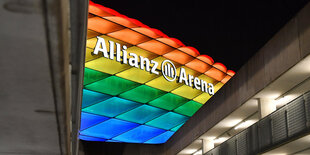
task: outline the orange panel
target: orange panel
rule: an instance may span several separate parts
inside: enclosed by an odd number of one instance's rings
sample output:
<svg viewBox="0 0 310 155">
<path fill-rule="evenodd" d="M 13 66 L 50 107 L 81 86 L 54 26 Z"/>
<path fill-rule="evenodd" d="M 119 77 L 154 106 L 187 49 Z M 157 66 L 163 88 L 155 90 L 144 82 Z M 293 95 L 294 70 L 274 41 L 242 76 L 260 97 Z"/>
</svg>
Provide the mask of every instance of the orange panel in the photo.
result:
<svg viewBox="0 0 310 155">
<path fill-rule="evenodd" d="M 192 47 L 186 46 L 188 47 L 182 47 L 178 48 L 179 50 L 190 55 L 194 57 L 197 57 L 199 54 L 200 56 L 200 54 L 197 49 L 196 49 Z"/>
<path fill-rule="evenodd" d="M 125 18 L 121 17 L 113 16 L 109 16 L 111 17 L 103 17 L 108 20 L 119 24 L 129 28 L 137 27 L 137 25 L 136 25 Z"/>
<path fill-rule="evenodd" d="M 112 15 L 108 13 L 95 6 L 91 5 L 89 5 L 89 13 L 95 14 L 95 15 L 103 17 L 106 16 L 110 16 Z"/>
<path fill-rule="evenodd" d="M 226 76 L 227 75 L 223 72 L 213 67 L 214 68 L 212 68 L 203 74 L 207 74 L 206 75 L 211 77 L 219 81 L 222 81 Z"/>
<path fill-rule="evenodd" d="M 95 15 L 89 13 L 88 15 L 88 19 L 89 18 L 95 17 Z"/>
<path fill-rule="evenodd" d="M 177 48 L 181 46 L 173 40 L 169 38 L 158 38 L 157 40 L 171 46 L 175 48 Z"/>
<path fill-rule="evenodd" d="M 185 53 L 178 50 L 174 50 L 174 51 L 168 53 L 164 55 L 163 56 L 169 59 L 177 62 L 184 65 L 186 63 L 194 59 L 195 58 Z"/>
<path fill-rule="evenodd" d="M 225 84 L 226 83 L 231 79 L 231 76 L 227 75 L 221 82 Z"/>
<path fill-rule="evenodd" d="M 156 38 L 160 37 L 158 34 L 148 28 L 138 27 L 137 28 L 133 28 L 131 29 L 140 33 L 148 36 L 152 38 Z"/>
<path fill-rule="evenodd" d="M 235 75 L 235 72 L 231 70 L 228 70 L 227 73 L 228 75 L 233 76 Z"/>
<path fill-rule="evenodd" d="M 202 61 L 207 63 L 211 65 L 215 62 L 214 61 L 210 56 L 206 55 L 201 55 L 197 57 L 198 59 L 202 60 Z"/>
<path fill-rule="evenodd" d="M 139 33 L 134 31 L 127 28 L 125 29 L 111 33 L 107 34 L 109 36 L 123 41 L 129 43 L 133 45 L 136 45 L 140 43 L 145 42 L 151 39 L 152 38 L 150 38 Z"/>
<path fill-rule="evenodd" d="M 137 46 L 144 49 L 157 54 L 160 55 L 162 55 L 169 52 L 174 50 L 175 49 L 171 47 L 160 42 L 156 40 L 152 40 L 145 42 L 138 45 Z"/>
<path fill-rule="evenodd" d="M 120 30 L 124 28 L 123 26 L 119 25 L 114 23 L 98 17 L 96 17 L 88 19 L 88 29 L 95 30 L 93 31 L 99 32 L 103 34 L 104 34 Z"/>
<path fill-rule="evenodd" d="M 211 68 L 212 68 L 212 66 L 200 60 L 196 59 L 194 59 L 194 60 L 184 65 L 186 66 L 201 73 L 204 73 Z"/>
<path fill-rule="evenodd" d="M 90 30 L 88 30 L 87 33 L 87 39 L 96 37 L 97 36 L 101 35 L 103 34 Z"/>
<path fill-rule="evenodd" d="M 217 63 L 219 62 L 215 63 L 214 62 L 213 66 L 218 69 L 226 73 L 227 71 L 227 70 L 226 66 L 221 63 Z"/>
</svg>

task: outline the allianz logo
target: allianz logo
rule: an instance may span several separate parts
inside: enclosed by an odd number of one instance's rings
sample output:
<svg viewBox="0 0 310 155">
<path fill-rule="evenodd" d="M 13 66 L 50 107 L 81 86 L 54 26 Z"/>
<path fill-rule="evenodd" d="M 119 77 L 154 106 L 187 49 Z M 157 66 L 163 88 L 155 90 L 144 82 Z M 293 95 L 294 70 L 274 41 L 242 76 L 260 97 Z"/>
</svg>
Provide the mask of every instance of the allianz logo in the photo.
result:
<svg viewBox="0 0 310 155">
<path fill-rule="evenodd" d="M 114 60 L 123 64 L 127 64 L 133 67 L 140 68 L 138 69 L 144 70 L 153 74 L 160 75 L 160 70 L 157 69 L 159 63 L 153 60 L 148 60 L 150 59 L 138 55 L 134 53 L 128 53 L 126 44 L 122 46 L 118 43 L 114 43 L 113 41 L 109 40 L 108 41 L 109 46 L 107 46 L 104 38 L 97 36 L 97 41 L 93 52 L 91 53 L 94 55 L 98 55 L 102 52 L 102 56 L 109 59 Z M 186 70 L 180 66 L 179 74 L 176 68 L 172 61 L 168 60 L 164 60 L 161 64 L 161 72 L 163 76 L 167 81 L 171 82 L 175 81 L 179 83 L 182 83 L 195 89 L 200 90 L 209 94 L 210 95 L 214 95 L 214 87 L 212 83 L 207 83 L 207 82 L 192 75 L 186 74 Z M 109 50 L 106 48 L 109 47 Z"/>
</svg>

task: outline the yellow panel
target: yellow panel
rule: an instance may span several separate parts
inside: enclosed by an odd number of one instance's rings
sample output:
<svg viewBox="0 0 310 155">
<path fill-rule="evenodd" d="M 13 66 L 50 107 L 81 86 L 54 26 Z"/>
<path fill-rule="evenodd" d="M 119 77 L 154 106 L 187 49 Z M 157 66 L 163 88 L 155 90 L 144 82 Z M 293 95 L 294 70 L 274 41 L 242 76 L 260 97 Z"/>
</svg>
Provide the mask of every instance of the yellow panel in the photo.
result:
<svg viewBox="0 0 310 155">
<path fill-rule="evenodd" d="M 89 39 L 97 36 L 102 35 L 101 33 L 91 30 L 87 30 L 87 39 Z"/>
<path fill-rule="evenodd" d="M 126 50 L 127 52 L 127 58 L 129 58 L 132 56 L 129 56 L 129 53 L 134 53 L 138 55 L 139 56 L 143 56 L 145 58 L 149 58 L 147 59 L 151 60 L 155 58 L 159 56 L 158 55 L 154 53 L 149 52 L 136 46 L 133 46 L 131 47 Z"/>
<path fill-rule="evenodd" d="M 103 55 L 94 55 L 90 54 L 93 52 L 93 49 L 89 48 L 86 48 L 85 61 L 86 62 L 96 59 L 101 57 Z"/>
<path fill-rule="evenodd" d="M 160 75 L 152 74 L 151 73 L 144 70 L 143 70 L 136 68 L 132 67 L 134 68 L 131 68 L 120 73 L 116 74 L 116 75 L 125 79 L 126 79 L 140 83 L 144 83 L 153 79 L 159 76 Z"/>
<path fill-rule="evenodd" d="M 159 89 L 165 91 L 169 92 L 170 91 L 184 84 L 182 83 L 177 83 L 176 80 L 172 82 L 167 81 L 163 76 L 161 76 L 151 81 L 146 83 L 146 85 Z"/>
<path fill-rule="evenodd" d="M 203 74 L 198 77 L 198 78 L 207 82 L 208 83 L 212 83 L 214 86 L 218 81 L 204 74 Z"/>
<path fill-rule="evenodd" d="M 201 94 L 202 93 L 204 93 L 200 90 L 198 90 L 193 88 L 186 85 L 184 85 L 172 91 L 172 93 L 178 95 L 189 99 L 193 99 L 195 97 Z"/>
<path fill-rule="evenodd" d="M 161 70 L 161 64 L 164 60 L 168 60 L 170 59 L 165 58 L 160 56 L 161 57 L 158 57 L 154 59 L 153 60 L 157 62 L 158 62 L 158 64 L 157 69 L 160 70 Z M 177 68 L 181 66 L 182 65 L 176 62 L 169 60 L 172 62 L 173 62 L 173 63 L 175 66 Z"/>
<path fill-rule="evenodd" d="M 220 82 L 218 82 L 214 87 L 214 93 L 216 93 L 224 84 Z"/>
<path fill-rule="evenodd" d="M 108 42 L 109 40 L 114 42 L 117 43 L 118 43 L 122 45 L 127 45 L 125 46 L 129 47 L 133 45 L 127 43 L 113 38 L 105 35 L 100 35 L 99 37 L 106 39 L 105 40 L 105 44 L 106 42 L 107 49 L 109 49 L 108 46 L 109 46 L 109 42 Z M 96 45 L 97 39 L 95 36 L 94 38 L 88 39 L 87 42 L 87 47 L 92 48 L 90 49 L 94 49 L 95 45 Z"/>
<path fill-rule="evenodd" d="M 212 97 L 207 93 L 202 93 L 202 94 L 193 99 L 193 100 L 202 104 L 204 104 Z"/>
<path fill-rule="evenodd" d="M 195 101 L 203 104 L 207 102 L 212 96 L 211 97 L 208 93 L 204 93 L 200 95 L 193 99 Z M 216 93 L 224 84 L 220 82 L 219 81 L 216 85 L 215 83 L 214 89 L 214 93 Z M 205 80 L 202 78 L 201 78 L 201 79 Z"/>
<path fill-rule="evenodd" d="M 106 73 L 111 74 L 115 74 L 131 67 L 127 64 L 123 64 L 114 60 L 111 60 L 107 58 L 103 57 L 100 58 L 96 59 L 92 61 L 87 62 L 85 65 L 85 67 L 100 71 Z"/>
</svg>

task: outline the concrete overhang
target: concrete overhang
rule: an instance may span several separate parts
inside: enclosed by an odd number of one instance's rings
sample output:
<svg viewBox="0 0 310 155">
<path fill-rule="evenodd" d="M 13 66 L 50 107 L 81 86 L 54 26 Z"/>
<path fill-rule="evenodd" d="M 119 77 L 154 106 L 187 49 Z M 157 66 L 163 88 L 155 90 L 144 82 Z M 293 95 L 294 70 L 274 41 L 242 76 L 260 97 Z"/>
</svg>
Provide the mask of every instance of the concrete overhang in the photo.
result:
<svg viewBox="0 0 310 155">
<path fill-rule="evenodd" d="M 286 96 L 286 103 L 308 90 L 309 90 L 309 66 L 309 58 L 310 48 L 308 42 L 310 42 L 310 23 L 308 19 L 310 18 L 310 4 L 308 4 L 289 22 L 255 55 L 239 70 L 234 78 L 233 78 L 200 110 L 165 144 L 166 154 L 192 154 L 201 149 L 202 144 L 201 139 L 206 138 L 212 138 L 229 137 L 237 133 L 234 128 L 246 119 L 251 119 L 258 120 L 257 111 L 257 98 L 270 98 L 277 101 Z M 278 103 L 278 108 L 284 104 Z"/>
</svg>

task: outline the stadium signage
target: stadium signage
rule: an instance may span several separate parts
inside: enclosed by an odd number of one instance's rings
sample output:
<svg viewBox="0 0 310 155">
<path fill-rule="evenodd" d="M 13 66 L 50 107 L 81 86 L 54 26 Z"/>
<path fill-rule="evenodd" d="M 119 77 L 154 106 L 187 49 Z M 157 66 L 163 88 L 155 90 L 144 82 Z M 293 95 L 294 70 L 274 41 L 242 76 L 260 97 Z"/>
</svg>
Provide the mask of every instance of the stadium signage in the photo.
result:
<svg viewBox="0 0 310 155">
<path fill-rule="evenodd" d="M 160 73 L 158 69 L 159 64 L 157 61 L 151 60 L 142 56 L 140 56 L 134 53 L 128 53 L 126 45 L 121 46 L 121 44 L 113 42 L 114 41 L 108 40 L 109 46 L 106 46 L 106 42 L 104 38 L 97 36 L 97 41 L 93 52 L 91 53 L 94 55 L 98 55 L 102 52 L 102 56 L 109 59 L 114 60 L 123 64 L 127 64 L 133 67 L 139 68 L 139 69 L 147 71 L 153 74 L 159 75 Z M 207 93 L 210 95 L 214 95 L 214 87 L 212 83 L 208 83 L 203 80 L 193 76 L 194 75 L 187 74 L 185 69 L 181 67 L 179 69 L 179 73 L 177 73 L 177 70 L 174 64 L 169 60 L 164 60 L 161 64 L 161 71 L 163 76 L 167 81 L 171 82 L 177 80 L 178 83 L 183 83 L 188 86 L 189 86 Z M 109 50 L 106 48 L 109 47 Z"/>
</svg>

